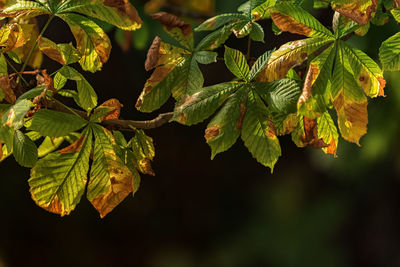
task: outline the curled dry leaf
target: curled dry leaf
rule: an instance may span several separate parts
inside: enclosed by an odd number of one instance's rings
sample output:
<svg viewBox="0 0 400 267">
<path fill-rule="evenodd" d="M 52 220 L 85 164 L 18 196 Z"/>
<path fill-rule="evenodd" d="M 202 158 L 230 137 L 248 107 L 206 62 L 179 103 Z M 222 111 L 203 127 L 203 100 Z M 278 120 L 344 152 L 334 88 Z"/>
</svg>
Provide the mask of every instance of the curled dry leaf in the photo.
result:
<svg viewBox="0 0 400 267">
<path fill-rule="evenodd" d="M 110 99 L 103 103 L 100 107 L 105 107 L 109 108 L 110 112 L 109 112 L 105 115 L 101 117 L 100 116 L 100 121 L 111 120 L 117 119 L 119 118 L 121 109 L 123 106 L 117 99 L 113 98 L 114 99 Z"/>
<path fill-rule="evenodd" d="M 164 26 L 168 29 L 166 30 L 172 30 L 173 28 L 177 28 L 181 29 L 181 30 L 185 36 L 192 34 L 192 30 L 191 25 L 181 20 L 176 16 L 175 15 L 164 12 L 158 12 L 160 13 L 153 14 L 152 17 L 153 18 L 157 20 Z"/>
<path fill-rule="evenodd" d="M 353 1 L 333 1 L 332 8 L 343 15 L 355 21 L 360 25 L 364 25 L 368 24 L 373 17 L 376 11 L 377 7 L 377 0 L 357 0 Z"/>
</svg>

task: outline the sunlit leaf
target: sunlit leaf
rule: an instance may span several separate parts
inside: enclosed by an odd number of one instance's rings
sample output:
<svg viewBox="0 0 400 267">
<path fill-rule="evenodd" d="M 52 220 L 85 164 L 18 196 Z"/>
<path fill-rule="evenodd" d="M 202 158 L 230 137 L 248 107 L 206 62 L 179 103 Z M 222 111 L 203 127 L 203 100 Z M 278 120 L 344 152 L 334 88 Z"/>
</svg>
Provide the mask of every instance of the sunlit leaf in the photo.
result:
<svg viewBox="0 0 400 267">
<path fill-rule="evenodd" d="M 81 57 L 81 55 L 77 49 L 72 46 L 72 44 L 57 44 L 46 38 L 42 37 L 39 40 L 39 49 L 46 55 L 52 59 L 63 65 L 68 65 L 79 61 Z"/>
</svg>

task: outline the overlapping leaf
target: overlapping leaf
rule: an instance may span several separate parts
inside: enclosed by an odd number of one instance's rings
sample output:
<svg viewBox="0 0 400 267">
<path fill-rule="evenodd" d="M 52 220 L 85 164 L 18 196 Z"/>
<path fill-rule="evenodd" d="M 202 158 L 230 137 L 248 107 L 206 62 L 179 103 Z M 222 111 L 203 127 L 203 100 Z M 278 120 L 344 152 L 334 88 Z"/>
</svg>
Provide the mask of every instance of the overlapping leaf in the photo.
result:
<svg viewBox="0 0 400 267">
<path fill-rule="evenodd" d="M 156 37 L 148 53 L 145 65 L 146 70 L 155 69 L 151 77 L 147 80 L 143 90 L 136 104 L 136 108 L 143 112 L 151 112 L 159 108 L 167 101 L 171 94 L 177 100 L 188 95 L 197 92 L 203 85 L 204 79 L 197 63 L 210 63 L 216 61 L 216 53 L 193 48 L 193 34 L 190 25 L 182 21 L 175 16 L 167 13 L 162 12 L 153 15 L 154 18 L 160 21 L 163 25 L 165 30 L 184 48 L 180 48 L 170 44 L 165 43 L 158 37 Z"/>
</svg>

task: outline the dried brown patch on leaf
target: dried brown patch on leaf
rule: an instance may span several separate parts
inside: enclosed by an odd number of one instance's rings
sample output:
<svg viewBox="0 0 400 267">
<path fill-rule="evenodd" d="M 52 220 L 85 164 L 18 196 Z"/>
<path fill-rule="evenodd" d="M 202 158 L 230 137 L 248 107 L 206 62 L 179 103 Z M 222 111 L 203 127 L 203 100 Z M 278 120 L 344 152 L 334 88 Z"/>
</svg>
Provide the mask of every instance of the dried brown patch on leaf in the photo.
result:
<svg viewBox="0 0 400 267">
<path fill-rule="evenodd" d="M 220 134 L 221 130 L 221 127 L 217 125 L 214 125 L 206 129 L 205 134 L 205 138 L 207 142 L 212 139 L 216 137 Z"/>
<path fill-rule="evenodd" d="M 104 5 L 112 8 L 116 9 L 121 16 L 128 16 L 129 19 L 139 25 L 143 23 L 135 7 L 131 4 L 130 4 L 129 0 L 104 0 Z"/>
<path fill-rule="evenodd" d="M 117 119 L 119 118 L 121 109 L 123 106 L 119 101 L 119 100 L 114 98 L 106 101 L 102 104 L 101 103 L 100 107 L 106 107 L 110 109 L 110 112 L 105 115 L 101 117 L 100 116 L 100 121 L 111 120 Z"/>
<path fill-rule="evenodd" d="M 164 26 L 169 30 L 171 30 L 174 28 L 179 28 L 185 36 L 188 36 L 192 34 L 192 29 L 191 25 L 183 21 L 176 16 L 165 12 L 159 12 L 157 13 L 152 15 L 152 19 L 153 18 L 157 20 Z"/>
<path fill-rule="evenodd" d="M 303 118 L 304 128 L 304 136 L 302 136 L 302 142 L 305 146 L 309 145 L 315 148 L 324 148 L 330 146 L 324 142 L 323 139 L 318 137 L 318 128 L 317 123 L 314 119 L 306 117 Z"/>
<path fill-rule="evenodd" d="M 273 139 L 277 138 L 276 135 L 277 137 L 275 126 L 271 120 L 267 120 L 268 128 L 266 132 L 265 133 L 265 134 L 268 138 Z"/>
<path fill-rule="evenodd" d="M 50 58 L 57 62 L 58 62 L 63 65 L 67 64 L 66 63 L 56 44 L 52 42 L 48 39 L 46 38 L 42 38 L 40 35 L 38 40 L 39 40 L 38 44 L 40 48 L 41 51 Z"/>
<path fill-rule="evenodd" d="M 361 102 L 357 102 L 347 101 L 342 92 L 334 99 L 333 103 L 338 115 L 338 122 L 339 128 L 343 138 L 349 142 L 353 142 L 360 146 L 359 141 L 363 135 L 365 135 L 367 131 L 368 118 L 367 103 L 366 99 Z"/>
<path fill-rule="evenodd" d="M 69 146 L 62 149 L 58 151 L 58 153 L 63 154 L 68 154 L 80 152 L 84 143 L 85 143 L 86 138 L 85 136 L 81 136 L 79 139 Z"/>
<path fill-rule="evenodd" d="M 386 96 L 384 92 L 384 89 L 386 85 L 386 80 L 382 77 L 378 77 L 379 85 L 380 85 L 379 89 L 380 87 L 379 91 L 378 96 L 382 96 L 384 97 Z"/>
<path fill-rule="evenodd" d="M 240 105 L 240 118 L 236 123 L 236 128 L 239 130 L 243 129 L 242 128 L 244 117 L 246 113 L 246 107 L 242 102 Z"/>
<path fill-rule="evenodd" d="M 151 160 L 147 158 L 145 158 L 139 161 L 140 166 L 140 170 L 143 174 L 147 174 L 153 176 L 155 176 L 155 173 L 152 168 L 151 164 Z"/>
<path fill-rule="evenodd" d="M 313 30 L 305 25 L 301 23 L 300 23 L 291 17 L 278 12 L 271 12 L 270 15 L 275 24 L 280 30 L 302 35 L 306 36 L 310 36 Z"/>
<path fill-rule="evenodd" d="M 353 20 L 359 24 L 364 25 L 368 24 L 373 17 L 376 11 L 377 7 L 377 0 L 358 0 L 354 1 L 350 1 L 347 3 L 339 4 L 334 4 L 332 5 L 333 9 L 345 16 Z"/>
<path fill-rule="evenodd" d="M 101 194 L 93 200 L 91 202 L 95 208 L 99 213 L 101 218 L 103 218 L 117 206 L 121 203 L 122 200 L 126 198 L 129 194 L 133 192 L 133 176 L 131 172 L 126 168 L 111 167 L 110 171 L 112 175 L 110 179 L 109 191 L 107 193 Z"/>
<path fill-rule="evenodd" d="M 147 56 L 145 63 L 145 67 L 146 71 L 148 71 L 154 68 L 158 65 L 158 61 L 160 57 L 160 52 L 159 52 L 161 44 L 161 38 L 157 36 L 156 36 L 153 42 L 148 51 Z"/>
</svg>

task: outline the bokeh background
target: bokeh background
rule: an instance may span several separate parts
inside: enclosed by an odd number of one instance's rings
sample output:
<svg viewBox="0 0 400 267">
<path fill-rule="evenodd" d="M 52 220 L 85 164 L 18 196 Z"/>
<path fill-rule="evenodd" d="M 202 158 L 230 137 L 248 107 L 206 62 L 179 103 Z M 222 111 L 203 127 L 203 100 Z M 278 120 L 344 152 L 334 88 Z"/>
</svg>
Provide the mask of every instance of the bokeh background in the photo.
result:
<svg viewBox="0 0 400 267">
<path fill-rule="evenodd" d="M 72 215 L 63 218 L 49 213 L 35 205 L 30 196 L 28 186 L 29 170 L 19 167 L 11 157 L 0 165 L 0 267 L 19 266 L 128 266 L 160 267 L 234 266 L 300 266 L 315 267 L 380 266 L 400 266 L 400 126 L 400 73 L 384 73 L 387 80 L 386 97 L 369 101 L 369 132 L 361 141 L 362 148 L 340 139 L 337 159 L 318 150 L 297 148 L 288 137 L 281 138 L 282 156 L 272 174 L 253 159 L 240 140 L 231 150 L 210 161 L 210 151 L 203 138 L 206 122 L 190 128 L 173 123 L 147 132 L 154 138 L 157 154 L 154 163 L 155 177 L 143 176 L 140 191 L 133 197 L 129 197 L 103 220 L 84 197 Z M 158 114 L 141 114 L 135 110 L 134 105 L 146 79 L 151 74 L 145 72 L 143 66 L 147 48 L 156 34 L 161 34 L 161 27 L 146 15 L 143 1 L 135 1 L 135 5 L 146 23 L 144 28 L 132 36 L 133 42 L 127 42 L 124 34 L 106 25 L 114 46 L 110 60 L 99 74 L 86 74 L 102 101 L 116 96 L 124 105 L 122 117 L 132 119 L 150 119 Z M 363 50 L 376 60 L 380 43 L 400 29 L 394 22 L 381 27 L 373 26 L 365 38 L 353 37 L 348 41 Z M 301 37 L 285 33 L 276 38 L 271 30 L 271 23 L 266 20 L 263 24 L 266 34 L 265 43 L 253 44 L 252 56 L 257 57 L 267 50 Z M 222 62 L 203 67 L 207 86 L 232 78 Z M 67 27 L 58 20 L 47 30 L 47 35 L 60 42 L 69 42 L 73 39 Z M 235 11 L 241 0 L 216 0 L 214 13 Z M 323 9 L 311 11 L 327 26 L 331 25 L 332 11 Z M 248 41 L 232 38 L 228 42 L 228 46 L 245 51 Z M 200 1 L 189 6 L 182 1 L 191 12 L 202 5 Z M 174 105 L 172 100 L 159 111 L 170 111 Z M 174 7 L 178 2 L 172 1 L 163 7 L 177 11 Z M 50 69 L 58 67 L 47 60 Z M 195 19 L 194 24 L 201 22 Z"/>
</svg>

